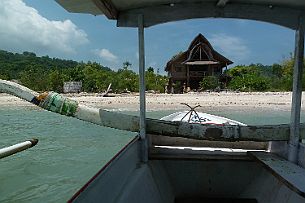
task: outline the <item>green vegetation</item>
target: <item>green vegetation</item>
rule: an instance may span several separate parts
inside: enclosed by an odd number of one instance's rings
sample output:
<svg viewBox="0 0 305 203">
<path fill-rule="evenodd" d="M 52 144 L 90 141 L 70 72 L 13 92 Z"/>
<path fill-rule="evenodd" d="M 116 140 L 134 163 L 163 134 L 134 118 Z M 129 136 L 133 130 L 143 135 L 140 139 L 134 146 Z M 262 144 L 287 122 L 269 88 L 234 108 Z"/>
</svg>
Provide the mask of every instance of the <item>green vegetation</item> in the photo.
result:
<svg viewBox="0 0 305 203">
<path fill-rule="evenodd" d="M 139 91 L 139 79 L 138 74 L 131 70 L 132 64 L 126 60 L 118 71 L 114 71 L 107 67 L 95 62 L 78 62 L 70 60 L 64 60 L 47 56 L 37 57 L 35 53 L 27 52 L 20 54 L 0 50 L 0 78 L 7 80 L 15 80 L 32 89 L 38 91 L 50 91 L 63 92 L 63 83 L 66 81 L 82 81 L 83 87 L 83 91 L 88 92 L 101 92 L 105 91 L 110 83 L 112 84 L 112 90 L 117 93 L 126 92 L 135 92 Z M 229 69 L 224 73 L 231 79 L 226 87 L 232 90 L 247 91 L 292 91 L 292 79 L 294 58 L 284 60 L 281 64 L 274 64 L 270 66 L 266 66 L 261 64 L 241 65 Z M 146 90 L 152 90 L 156 92 L 163 92 L 168 80 L 167 76 L 163 76 L 156 73 L 154 67 L 149 67 L 145 73 L 146 81 Z M 221 85 L 216 76 L 207 76 L 200 83 L 201 90 L 216 89 Z M 303 88 L 305 88 L 305 70 L 303 76 Z"/>
<path fill-rule="evenodd" d="M 204 78 L 203 79 L 200 83 L 200 88 L 203 90 L 212 90 L 217 88 L 217 86 L 218 88 L 220 84 L 218 78 L 215 76 L 208 76 Z"/>
<path fill-rule="evenodd" d="M 293 68 L 294 60 L 293 58 L 284 60 L 281 64 L 274 64 L 270 66 L 265 66 L 261 64 L 252 64 L 248 66 L 237 66 L 226 71 L 226 74 L 232 77 L 232 79 L 229 83 L 228 88 L 233 90 L 248 91 L 291 91 L 292 89 Z M 303 89 L 305 89 L 305 72 L 303 72 L 303 76 L 302 85 Z"/>
<path fill-rule="evenodd" d="M 154 90 L 154 91 L 163 93 L 165 91 L 165 87 L 168 82 L 167 76 L 162 76 L 158 74 L 155 74 L 154 69 L 151 67 L 149 67 L 145 73 L 146 85 L 146 89 L 149 90 Z"/>
<path fill-rule="evenodd" d="M 105 91 L 110 83 L 112 83 L 112 90 L 119 93 L 128 91 L 137 92 L 139 87 L 139 79 L 138 74 L 130 70 L 131 63 L 127 61 L 123 63 L 123 67 L 117 71 L 114 71 L 95 62 L 78 62 L 70 60 L 64 60 L 55 58 L 51 58 L 47 56 L 37 57 L 36 54 L 29 52 L 23 52 L 23 54 L 13 53 L 0 50 L 0 79 L 11 80 L 17 80 L 24 85 L 36 91 L 43 91 L 50 90 L 58 92 L 63 92 L 63 83 L 66 81 L 82 81 L 83 87 L 83 91 L 88 92 L 100 92 Z M 147 90 L 153 90 L 159 92 L 164 92 L 164 88 L 167 82 L 167 77 L 154 73 L 154 70 L 151 66 L 146 72 L 146 86 Z"/>
<path fill-rule="evenodd" d="M 264 66 L 260 64 L 252 64 L 248 66 L 237 66 L 227 71 L 227 74 L 232 77 L 232 79 L 229 83 L 229 89 L 244 91 L 265 91 L 271 88 L 270 80 L 271 81 L 273 76 L 271 76 L 270 72 L 269 74 L 270 68 L 269 66 Z"/>
</svg>

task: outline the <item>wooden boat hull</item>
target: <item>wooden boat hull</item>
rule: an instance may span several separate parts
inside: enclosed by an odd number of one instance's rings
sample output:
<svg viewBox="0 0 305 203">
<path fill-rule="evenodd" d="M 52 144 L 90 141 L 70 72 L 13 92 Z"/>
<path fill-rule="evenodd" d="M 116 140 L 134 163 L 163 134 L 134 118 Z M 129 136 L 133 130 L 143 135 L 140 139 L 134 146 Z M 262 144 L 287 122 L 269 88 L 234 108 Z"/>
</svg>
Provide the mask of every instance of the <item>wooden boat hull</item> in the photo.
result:
<svg viewBox="0 0 305 203">
<path fill-rule="evenodd" d="M 267 202 L 271 203 L 288 202 L 300 203 L 305 201 L 305 197 L 288 186 L 271 173 L 260 164 L 245 153 L 218 154 L 214 152 L 206 157 L 204 151 L 189 153 L 189 156 L 181 156 L 181 153 L 188 153 L 187 149 L 179 150 L 173 150 L 170 156 L 166 156 L 169 152 L 157 156 L 151 151 L 148 163 L 141 163 L 139 150 L 141 146 L 139 138 L 135 138 L 121 151 L 78 192 L 73 197 L 69 202 L 201 202 L 209 200 L 211 202 Z"/>
</svg>

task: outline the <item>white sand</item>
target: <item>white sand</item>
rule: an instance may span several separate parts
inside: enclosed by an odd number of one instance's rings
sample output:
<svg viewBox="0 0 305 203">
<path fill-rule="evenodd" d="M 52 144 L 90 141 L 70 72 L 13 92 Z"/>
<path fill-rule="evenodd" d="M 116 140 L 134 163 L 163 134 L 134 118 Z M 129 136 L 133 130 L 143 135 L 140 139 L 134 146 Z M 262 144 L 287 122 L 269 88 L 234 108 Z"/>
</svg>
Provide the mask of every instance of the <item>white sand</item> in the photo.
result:
<svg viewBox="0 0 305 203">
<path fill-rule="evenodd" d="M 14 96 L 8 95 L 9 94 L 0 93 L 0 104 L 1 108 L 3 106 L 8 106 L 12 107 L 17 106 L 34 106 L 34 105 L 30 103 L 20 99 Z"/>
<path fill-rule="evenodd" d="M 290 110 L 291 106 L 291 92 L 269 92 L 263 93 L 259 92 L 243 93 L 222 92 L 220 93 L 201 93 L 179 94 L 147 94 L 146 101 L 147 105 L 147 109 L 152 111 L 157 110 L 188 109 L 179 103 L 187 103 L 192 106 L 200 105 L 204 109 L 232 108 L 233 109 L 265 109 L 263 108 L 273 109 Z M 139 109 L 139 96 L 125 95 L 127 96 L 111 97 L 97 97 L 91 96 L 71 97 L 74 99 L 84 104 L 91 106 L 108 109 L 135 110 Z"/>
<path fill-rule="evenodd" d="M 146 98 L 147 108 L 148 111 L 183 109 L 188 109 L 179 103 L 187 103 L 192 106 L 201 105 L 203 109 L 216 109 L 227 108 L 229 109 L 262 110 L 266 109 L 271 110 L 285 110 L 289 111 L 291 107 L 291 102 L 292 92 L 253 92 L 249 93 L 243 92 L 239 93 L 227 92 L 223 92 L 219 93 L 200 93 L 178 94 L 147 94 Z M 135 111 L 139 109 L 139 98 L 138 94 L 117 95 L 114 97 L 99 97 L 94 94 L 89 94 L 85 95 L 67 95 L 68 97 L 81 103 L 89 106 L 107 109 L 117 109 L 122 110 Z M 33 105 L 15 97 L 5 94 L 0 94 L 0 106 L 31 106 Z M 305 92 L 303 94 L 302 106 L 304 106 L 305 100 L 304 98 Z"/>
</svg>

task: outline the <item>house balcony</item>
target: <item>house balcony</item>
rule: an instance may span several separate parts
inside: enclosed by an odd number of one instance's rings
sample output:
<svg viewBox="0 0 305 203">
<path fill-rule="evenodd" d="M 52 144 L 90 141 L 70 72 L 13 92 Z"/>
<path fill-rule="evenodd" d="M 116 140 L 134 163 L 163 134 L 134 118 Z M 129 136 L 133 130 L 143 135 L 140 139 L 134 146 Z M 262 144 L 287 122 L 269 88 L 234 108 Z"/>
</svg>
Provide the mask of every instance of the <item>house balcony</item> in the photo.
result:
<svg viewBox="0 0 305 203">
<path fill-rule="evenodd" d="M 202 78 L 206 76 L 210 76 L 212 75 L 216 76 L 220 74 L 221 73 L 215 72 L 213 73 L 205 71 L 190 71 L 189 73 L 189 77 L 194 79 L 196 80 Z M 185 80 L 187 79 L 187 75 L 186 72 L 174 72 L 169 74 L 169 77 L 177 80 Z"/>
<path fill-rule="evenodd" d="M 170 78 L 181 79 L 186 79 L 186 72 L 174 72 L 169 75 Z"/>
<path fill-rule="evenodd" d="M 212 74 L 210 74 L 206 71 L 190 71 L 189 74 L 190 77 L 193 78 L 200 78 L 210 75 Z"/>
</svg>

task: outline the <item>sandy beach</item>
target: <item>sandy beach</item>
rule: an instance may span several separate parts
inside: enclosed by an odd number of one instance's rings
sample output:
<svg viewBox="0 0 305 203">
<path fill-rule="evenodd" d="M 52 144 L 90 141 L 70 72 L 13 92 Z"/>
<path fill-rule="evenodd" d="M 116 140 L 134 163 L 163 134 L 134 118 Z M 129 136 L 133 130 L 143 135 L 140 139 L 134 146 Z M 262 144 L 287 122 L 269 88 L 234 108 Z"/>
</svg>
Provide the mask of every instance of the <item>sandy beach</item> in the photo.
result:
<svg viewBox="0 0 305 203">
<path fill-rule="evenodd" d="M 291 102 L 292 92 L 242 92 L 238 93 L 232 92 L 219 92 L 221 93 L 210 92 L 212 93 L 204 92 L 202 93 L 174 94 L 152 94 L 148 93 L 146 96 L 147 110 L 150 111 L 170 110 L 187 109 L 182 103 L 187 103 L 192 106 L 200 105 L 199 110 L 212 110 L 225 108 L 235 110 L 235 109 L 252 110 L 280 110 L 289 111 L 291 107 Z M 89 106 L 111 110 L 130 111 L 137 111 L 139 108 L 139 98 L 138 94 L 126 94 L 116 95 L 113 97 L 101 97 L 96 94 L 84 94 L 67 94 L 66 96 L 83 104 Z M 0 106 L 31 106 L 33 105 L 13 96 L 1 93 L 0 96 Z M 302 109 L 305 109 L 304 105 L 305 101 L 304 96 L 305 96 L 305 92 L 303 92 Z"/>
</svg>

